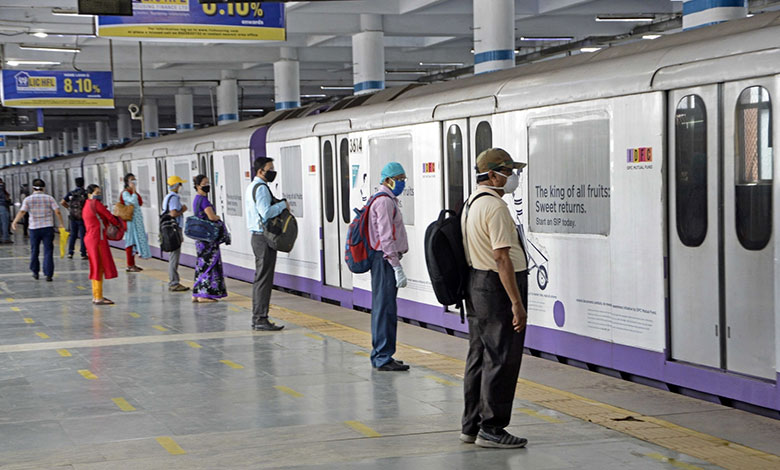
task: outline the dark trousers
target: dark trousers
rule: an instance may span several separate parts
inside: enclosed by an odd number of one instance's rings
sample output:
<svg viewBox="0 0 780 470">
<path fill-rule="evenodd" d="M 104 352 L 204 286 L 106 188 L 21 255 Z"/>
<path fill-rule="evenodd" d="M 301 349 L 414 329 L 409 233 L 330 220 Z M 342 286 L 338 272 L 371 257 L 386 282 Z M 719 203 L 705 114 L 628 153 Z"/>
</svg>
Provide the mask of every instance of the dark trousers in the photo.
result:
<svg viewBox="0 0 780 470">
<path fill-rule="evenodd" d="M 373 367 L 380 367 L 392 361 L 392 357 L 396 350 L 397 320 L 397 291 L 394 269 L 384 257 L 380 250 L 372 255 L 371 276 L 372 300 L 371 316 L 372 348 L 370 356 Z"/>
<path fill-rule="evenodd" d="M 86 248 L 84 243 L 85 227 L 83 220 L 81 220 L 70 217 L 69 226 L 70 236 L 68 242 L 68 254 L 73 255 L 75 247 L 75 243 L 77 238 L 81 240 L 81 256 L 87 256 Z"/>
<path fill-rule="evenodd" d="M 45 276 L 50 277 L 54 275 L 53 252 L 54 227 L 44 227 L 46 228 L 32 229 L 29 230 L 31 249 L 31 256 L 30 269 L 34 274 L 38 274 L 40 270 L 39 254 L 40 252 L 40 244 L 43 243 L 44 256 L 43 263 L 43 272 Z"/>
<path fill-rule="evenodd" d="M 255 324 L 268 318 L 270 301 L 277 256 L 277 251 L 270 248 L 264 235 L 257 233 L 252 233 L 252 248 L 254 253 L 256 266 L 253 284 L 253 312 L 252 323 Z"/>
<path fill-rule="evenodd" d="M 496 272 L 472 270 L 468 286 L 466 302 L 469 326 L 469 347 L 464 378 L 464 414 L 462 420 L 462 433 L 476 435 L 480 428 L 493 435 L 502 431 L 510 422 L 513 401 L 523 353 L 525 330 L 519 334 L 513 330 L 511 302 Z M 527 307 L 528 271 L 515 273 L 523 304 Z"/>
</svg>

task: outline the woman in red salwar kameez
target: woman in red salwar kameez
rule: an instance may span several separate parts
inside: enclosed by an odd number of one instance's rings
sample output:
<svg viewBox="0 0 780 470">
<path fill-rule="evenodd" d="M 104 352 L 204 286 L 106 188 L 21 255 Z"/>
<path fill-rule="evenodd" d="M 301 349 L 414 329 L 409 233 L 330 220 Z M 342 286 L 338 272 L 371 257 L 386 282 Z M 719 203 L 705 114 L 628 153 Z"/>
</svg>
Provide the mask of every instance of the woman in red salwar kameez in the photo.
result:
<svg viewBox="0 0 780 470">
<path fill-rule="evenodd" d="M 81 212 L 86 229 L 84 240 L 89 258 L 90 270 L 89 278 L 92 282 L 93 303 L 97 305 L 109 305 L 115 303 L 103 296 L 103 279 L 117 278 L 117 270 L 111 252 L 105 232 L 105 227 L 109 224 L 121 226 L 121 221 L 109 212 L 107 208 L 102 204 L 102 192 L 99 186 L 92 184 L 87 187 L 88 200 Z"/>
</svg>

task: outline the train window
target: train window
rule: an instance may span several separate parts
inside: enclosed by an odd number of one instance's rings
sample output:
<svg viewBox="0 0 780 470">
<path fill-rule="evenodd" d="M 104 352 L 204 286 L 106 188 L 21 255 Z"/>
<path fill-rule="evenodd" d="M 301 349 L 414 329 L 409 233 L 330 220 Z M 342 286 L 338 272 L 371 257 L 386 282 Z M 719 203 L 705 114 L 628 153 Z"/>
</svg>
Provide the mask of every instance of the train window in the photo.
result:
<svg viewBox="0 0 780 470">
<path fill-rule="evenodd" d="M 397 161 L 405 168 L 407 178 L 405 188 L 398 199 L 405 225 L 415 225 L 415 206 L 414 195 L 415 191 L 414 150 L 412 136 L 407 134 L 399 134 L 373 138 L 369 140 L 370 173 L 369 177 L 371 193 L 377 193 L 382 180 L 381 175 L 381 170 L 389 161 Z"/>
<path fill-rule="evenodd" d="M 349 224 L 350 220 L 350 176 L 349 153 L 348 138 L 342 138 L 340 145 L 340 186 L 342 219 L 344 223 Z"/>
<path fill-rule="evenodd" d="M 773 152 L 771 102 L 768 91 L 759 85 L 744 89 L 737 100 L 735 121 L 736 125 L 735 191 L 736 231 L 741 244 L 748 250 L 762 250 L 770 240 L 772 229 L 772 214 Z"/>
<path fill-rule="evenodd" d="M 452 124 L 448 130 L 446 140 L 448 171 L 447 179 L 448 193 L 447 209 L 459 210 L 463 203 L 464 199 L 463 172 L 463 140 L 461 131 L 458 125 Z"/>
<path fill-rule="evenodd" d="M 492 147 L 492 129 L 490 123 L 486 121 L 481 121 L 478 125 L 476 129 L 475 136 L 475 158 L 483 151 Z"/>
<path fill-rule="evenodd" d="M 334 172 L 333 149 L 330 141 L 326 141 L 323 150 L 323 179 L 325 214 L 327 222 L 333 222 L 335 214 L 334 199 Z"/>
<path fill-rule="evenodd" d="M 708 225 L 707 202 L 707 123 L 706 108 L 702 99 L 696 95 L 687 95 L 679 101 L 676 112 L 675 127 L 675 143 L 676 223 L 679 239 L 684 245 L 692 247 L 701 246 L 706 236 Z"/>
<path fill-rule="evenodd" d="M 281 189 L 283 198 L 287 200 L 293 215 L 297 217 L 304 217 L 304 207 L 303 166 L 301 152 L 301 146 L 281 147 L 279 162 L 281 166 Z"/>
</svg>

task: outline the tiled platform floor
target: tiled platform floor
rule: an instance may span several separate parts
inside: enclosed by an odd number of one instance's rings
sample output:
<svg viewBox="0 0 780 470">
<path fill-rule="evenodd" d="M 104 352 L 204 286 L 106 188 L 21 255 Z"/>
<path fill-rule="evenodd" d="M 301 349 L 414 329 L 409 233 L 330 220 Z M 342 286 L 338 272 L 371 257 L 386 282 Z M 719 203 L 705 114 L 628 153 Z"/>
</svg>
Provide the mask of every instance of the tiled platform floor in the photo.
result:
<svg viewBox="0 0 780 470">
<path fill-rule="evenodd" d="M 230 280 L 231 297 L 217 304 L 193 304 L 188 293 L 167 292 L 163 262 L 149 260 L 139 263 L 147 269 L 138 275 L 121 272 L 119 278 L 106 283 L 106 295 L 118 303 L 111 307 L 92 307 L 85 261 L 56 259 L 55 282 L 34 281 L 27 270 L 27 247 L 20 241 L 14 246 L 0 244 L 0 468 L 113 469 L 323 468 L 346 469 L 445 469 L 466 468 L 583 469 L 722 468 L 709 462 L 558 411 L 518 398 L 510 431 L 530 439 L 525 450 L 487 450 L 458 442 L 463 385 L 458 376 L 415 364 L 414 354 L 464 358 L 466 341 L 408 325 L 400 325 L 399 341 L 406 344 L 413 368 L 407 373 L 382 373 L 371 370 L 365 346 L 369 315 L 274 291 L 275 312 L 288 326 L 280 333 L 249 332 L 249 285 Z M 777 462 L 771 454 L 780 453 L 779 422 L 526 356 L 522 374 L 526 379 L 672 422 L 755 448 L 770 468 Z M 332 321 L 327 328 L 303 327 L 314 317 Z M 182 267 L 182 278 L 191 279 L 193 271 Z M 744 461 L 725 466 L 739 469 Z"/>
</svg>

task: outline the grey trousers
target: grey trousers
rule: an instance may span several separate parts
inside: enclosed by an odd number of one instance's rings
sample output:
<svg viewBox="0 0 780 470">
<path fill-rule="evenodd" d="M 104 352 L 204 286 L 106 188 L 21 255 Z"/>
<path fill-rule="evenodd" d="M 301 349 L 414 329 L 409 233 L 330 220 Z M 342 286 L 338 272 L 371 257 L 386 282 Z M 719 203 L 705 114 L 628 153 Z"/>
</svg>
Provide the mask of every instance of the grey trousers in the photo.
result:
<svg viewBox="0 0 780 470">
<path fill-rule="evenodd" d="M 178 272 L 179 263 L 181 251 L 181 247 L 179 249 L 170 253 L 169 262 L 168 260 L 169 287 L 174 287 L 180 284 L 180 278 Z"/>
<path fill-rule="evenodd" d="M 269 247 L 266 239 L 262 234 L 256 233 L 252 233 L 252 248 L 254 253 L 256 266 L 253 284 L 253 312 L 252 323 L 253 325 L 263 320 L 267 319 L 268 315 L 275 268 L 277 256 L 277 251 Z"/>
<path fill-rule="evenodd" d="M 515 332 L 512 325 L 513 315 L 511 309 L 511 302 L 496 272 L 472 270 L 468 285 L 466 303 L 469 326 L 469 347 L 464 378 L 464 414 L 462 420 L 462 433 L 475 436 L 480 429 L 492 434 L 500 433 L 509 423 L 524 347 L 525 329 L 520 333 Z M 523 304 L 527 309 L 528 271 L 515 273 Z"/>
</svg>

